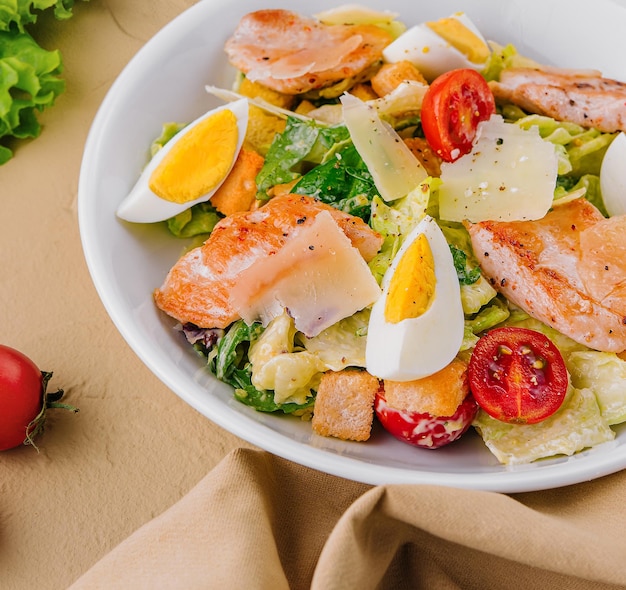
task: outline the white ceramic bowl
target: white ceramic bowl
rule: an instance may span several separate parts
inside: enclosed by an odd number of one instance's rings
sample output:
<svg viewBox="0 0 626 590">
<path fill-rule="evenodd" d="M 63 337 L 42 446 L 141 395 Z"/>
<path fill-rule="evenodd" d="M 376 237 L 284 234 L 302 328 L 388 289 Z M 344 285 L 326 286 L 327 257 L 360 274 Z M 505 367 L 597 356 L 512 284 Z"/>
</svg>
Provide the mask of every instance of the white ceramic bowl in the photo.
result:
<svg viewBox="0 0 626 590">
<path fill-rule="evenodd" d="M 399 442 L 377 428 L 368 443 L 351 443 L 313 435 L 309 424 L 296 419 L 258 413 L 234 400 L 231 389 L 211 376 L 199 358 L 172 328 L 174 322 L 156 310 L 151 295 L 182 251 L 183 245 L 160 226 L 128 224 L 117 219 L 114 212 L 133 184 L 146 161 L 148 145 L 166 121 L 190 121 L 220 102 L 206 94 L 204 86 L 208 83 L 230 88 L 234 73 L 226 61 L 222 46 L 244 13 L 261 8 L 282 7 L 305 12 L 299 2 L 282 0 L 205 0 L 199 2 L 160 31 L 130 62 L 108 93 L 94 121 L 86 145 L 79 186 L 79 224 L 86 261 L 103 304 L 130 347 L 169 388 L 206 417 L 245 440 L 282 457 L 325 472 L 371 484 L 392 483 L 423 483 L 506 492 L 518 492 L 552 488 L 588 480 L 626 468 L 626 430 L 620 430 L 614 442 L 569 458 L 558 458 L 512 469 L 499 465 L 476 434 L 436 451 L 415 449 Z M 425 3 L 402 0 L 363 0 L 362 5 L 395 11 L 408 26 L 464 10 L 489 40 L 514 43 L 520 52 L 543 62 L 565 67 L 601 69 L 605 75 L 626 80 L 626 37 L 626 6 L 611 0 L 595 0 L 592 11 L 587 0 L 441 0 Z M 316 12 L 341 4 L 335 0 L 318 0 L 312 9 Z"/>
</svg>

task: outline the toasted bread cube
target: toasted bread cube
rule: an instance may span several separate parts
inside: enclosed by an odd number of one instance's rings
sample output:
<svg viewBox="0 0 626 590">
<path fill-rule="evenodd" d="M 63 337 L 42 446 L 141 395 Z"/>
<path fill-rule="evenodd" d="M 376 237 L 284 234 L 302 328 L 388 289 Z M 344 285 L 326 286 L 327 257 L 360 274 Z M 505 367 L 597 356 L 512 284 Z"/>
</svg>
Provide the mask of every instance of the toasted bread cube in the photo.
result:
<svg viewBox="0 0 626 590">
<path fill-rule="evenodd" d="M 420 162 L 430 176 L 439 177 L 441 173 L 441 158 L 432 148 L 428 143 L 426 139 L 418 137 L 412 138 L 404 138 L 404 142 L 413 154 Z"/>
<path fill-rule="evenodd" d="M 374 91 L 379 97 L 383 97 L 391 92 L 403 82 L 410 80 L 420 82 L 427 85 L 428 83 L 419 70 L 410 61 L 401 61 L 397 62 L 384 64 L 375 75 L 371 78 L 371 85 Z"/>
<path fill-rule="evenodd" d="M 365 101 L 372 100 L 379 98 L 379 97 L 370 84 L 360 83 L 351 88 L 349 92 L 353 95 L 361 100 Z"/>
<path fill-rule="evenodd" d="M 285 119 L 267 112 L 256 106 L 250 104 L 249 111 L 249 116 L 244 145 L 265 156 L 276 136 L 284 131 L 286 124 Z"/>
<path fill-rule="evenodd" d="M 306 115 L 317 108 L 311 101 L 305 99 L 300 102 L 294 110 L 295 113 L 302 115 Z"/>
<path fill-rule="evenodd" d="M 294 95 L 289 95 L 278 92 L 259 83 L 251 81 L 244 77 L 238 89 L 239 94 L 252 98 L 258 98 L 278 107 L 286 109 L 290 109 L 292 106 L 295 99 Z"/>
<path fill-rule="evenodd" d="M 467 371 L 467 363 L 459 359 L 455 359 L 448 365 L 433 375 L 417 380 L 402 382 L 384 380 L 384 393 L 387 404 L 392 408 L 403 411 L 421 413 L 427 413 L 433 416 L 444 417 L 452 416 L 468 394 L 469 390 Z"/>
<path fill-rule="evenodd" d="M 365 371 L 350 369 L 337 372 L 327 372 L 322 377 L 317 393 L 312 421 L 313 432 L 323 436 L 332 436 L 343 440 L 366 441 L 370 438 L 374 412 L 374 400 L 380 386 L 379 380 Z"/>
<path fill-rule="evenodd" d="M 249 210 L 255 201 L 257 192 L 256 177 L 263 165 L 265 159 L 254 151 L 244 147 L 240 151 L 233 167 L 229 175 L 212 197 L 210 202 L 218 211 L 225 215 L 230 215 L 236 212 Z"/>
</svg>

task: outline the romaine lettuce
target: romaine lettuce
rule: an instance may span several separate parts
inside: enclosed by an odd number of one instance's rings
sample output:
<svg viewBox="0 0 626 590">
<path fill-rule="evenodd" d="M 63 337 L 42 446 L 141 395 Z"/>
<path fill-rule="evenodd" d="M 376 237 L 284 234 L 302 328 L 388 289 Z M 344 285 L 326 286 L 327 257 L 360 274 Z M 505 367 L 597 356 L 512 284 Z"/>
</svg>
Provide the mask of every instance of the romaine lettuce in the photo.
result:
<svg viewBox="0 0 626 590">
<path fill-rule="evenodd" d="M 273 401 L 278 406 L 287 403 L 300 405 L 306 404 L 308 399 L 313 397 L 325 365 L 316 355 L 296 347 L 294 340 L 296 332 L 293 320 L 286 312 L 271 321 L 255 341 L 251 342 L 248 353 L 251 372 L 251 382 L 257 390 L 273 391 Z"/>
<path fill-rule="evenodd" d="M 274 392 L 263 389 L 259 389 L 252 384 L 252 374 L 251 365 L 248 359 L 248 350 L 253 343 L 257 341 L 264 331 L 261 325 L 257 323 L 247 326 L 243 320 L 238 320 L 231 325 L 220 340 L 215 348 L 208 353 L 208 364 L 211 371 L 221 381 L 234 387 L 234 396 L 241 402 L 261 412 L 276 412 L 281 411 L 287 414 L 303 415 L 309 412 L 315 397 L 311 397 L 302 404 L 290 403 L 276 403 L 274 399 Z"/>
<path fill-rule="evenodd" d="M 609 425 L 626 422 L 626 361 L 612 353 L 590 350 L 574 352 L 569 355 L 567 364 L 571 375 L 572 383 L 578 388 L 589 388 L 595 394 L 603 416 Z"/>
<path fill-rule="evenodd" d="M 534 424 L 523 425 L 509 424 L 492 418 L 481 409 L 473 423 L 489 449 L 501 463 L 508 465 L 525 464 L 540 459 L 561 455 L 569 455 L 614 439 L 615 434 L 602 416 L 595 396 L 591 390 L 570 388 L 567 398 L 559 410 L 544 421 Z"/>
<path fill-rule="evenodd" d="M 175 236 L 181 238 L 188 238 L 210 233 L 221 218 L 222 218 L 214 207 L 208 201 L 197 204 L 173 217 L 166 220 L 167 226 L 170 232 Z"/>
<path fill-rule="evenodd" d="M 323 331 L 318 335 L 312 338 L 302 338 L 300 343 L 304 349 L 317 356 L 324 364 L 326 370 L 339 371 L 347 367 L 365 367 L 365 347 L 370 310 L 366 309 L 340 321 Z"/>
</svg>

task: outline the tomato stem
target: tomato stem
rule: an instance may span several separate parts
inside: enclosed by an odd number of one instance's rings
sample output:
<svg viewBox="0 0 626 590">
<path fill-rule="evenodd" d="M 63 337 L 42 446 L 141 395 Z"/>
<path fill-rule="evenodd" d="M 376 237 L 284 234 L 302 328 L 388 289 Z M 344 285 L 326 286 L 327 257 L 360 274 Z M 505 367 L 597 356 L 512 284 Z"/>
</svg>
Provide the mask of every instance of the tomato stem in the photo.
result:
<svg viewBox="0 0 626 590">
<path fill-rule="evenodd" d="M 26 429 L 26 437 L 24 441 L 24 445 L 32 445 L 38 452 L 39 450 L 33 439 L 43 431 L 45 421 L 46 411 L 50 408 L 58 408 L 67 410 L 76 413 L 80 409 L 68 404 L 58 403 L 64 394 L 64 389 L 59 389 L 54 392 L 47 392 L 47 387 L 49 382 L 52 377 L 53 373 L 42 371 L 42 406 L 40 411 L 36 417 L 30 422 Z"/>
</svg>

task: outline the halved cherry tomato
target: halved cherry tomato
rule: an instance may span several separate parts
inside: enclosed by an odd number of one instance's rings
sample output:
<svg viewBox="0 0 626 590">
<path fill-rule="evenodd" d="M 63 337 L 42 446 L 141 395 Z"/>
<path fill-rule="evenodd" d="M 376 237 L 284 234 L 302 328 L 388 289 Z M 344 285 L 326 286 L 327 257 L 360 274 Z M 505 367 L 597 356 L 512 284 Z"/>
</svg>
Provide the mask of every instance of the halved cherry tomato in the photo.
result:
<svg viewBox="0 0 626 590">
<path fill-rule="evenodd" d="M 451 162 L 470 152 L 478 124 L 482 121 L 489 119 L 496 109 L 494 97 L 485 79 L 476 71 L 468 68 L 452 70 L 436 78 L 431 84 L 425 94 L 422 105 L 421 120 L 424 134 L 429 144 L 444 161 Z"/>
<path fill-rule="evenodd" d="M 491 416 L 503 422 L 521 424 L 533 424 L 546 419 L 562 406 L 568 387 L 568 375 L 562 355 L 552 341 L 541 332 L 519 327 L 504 327 L 491 330 L 478 341 L 472 354 L 468 368 L 470 389 L 480 407 Z"/>
<path fill-rule="evenodd" d="M 374 405 L 377 418 L 385 429 L 396 438 L 413 446 L 430 449 L 435 449 L 451 443 L 460 438 L 469 428 L 478 411 L 478 407 L 471 394 L 461 403 L 454 414 L 448 417 L 434 416 L 428 413 L 423 413 L 399 410 L 388 405 L 383 392 L 379 391 L 376 396 Z"/>
</svg>

